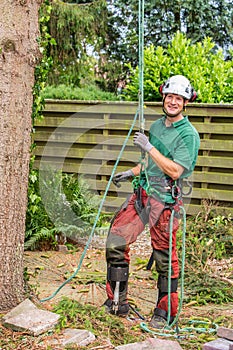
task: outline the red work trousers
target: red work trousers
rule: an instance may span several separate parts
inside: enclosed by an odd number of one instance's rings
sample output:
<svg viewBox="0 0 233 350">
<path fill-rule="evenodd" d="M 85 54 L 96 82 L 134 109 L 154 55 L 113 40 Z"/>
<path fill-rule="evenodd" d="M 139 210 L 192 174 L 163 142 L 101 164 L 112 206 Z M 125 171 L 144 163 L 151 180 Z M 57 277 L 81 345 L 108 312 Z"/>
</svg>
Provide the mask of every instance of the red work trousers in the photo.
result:
<svg viewBox="0 0 233 350">
<path fill-rule="evenodd" d="M 134 193 L 124 205 L 120 209 L 113 220 L 106 243 L 106 258 L 108 266 L 110 265 L 117 266 L 124 266 L 129 264 L 130 260 L 130 244 L 136 241 L 137 237 L 144 229 L 146 223 L 142 221 L 135 208 L 135 202 L 138 196 Z M 154 257 L 156 264 L 156 270 L 160 276 L 168 277 L 169 265 L 169 240 L 171 209 L 159 201 L 152 197 L 147 195 L 143 189 L 141 198 L 144 208 L 148 208 L 148 220 L 151 238 L 151 243 L 154 253 Z M 172 270 L 171 279 L 177 279 L 179 274 L 179 269 L 177 252 L 176 247 L 176 235 L 178 228 L 178 219 L 174 216 L 172 238 Z M 177 291 L 174 291 L 171 295 L 171 316 L 175 316 L 177 312 L 178 300 Z M 158 301 L 157 306 L 165 311 L 168 309 L 167 302 L 167 294 Z M 112 293 L 108 292 L 109 288 L 107 288 L 108 297 L 112 299 Z"/>
</svg>

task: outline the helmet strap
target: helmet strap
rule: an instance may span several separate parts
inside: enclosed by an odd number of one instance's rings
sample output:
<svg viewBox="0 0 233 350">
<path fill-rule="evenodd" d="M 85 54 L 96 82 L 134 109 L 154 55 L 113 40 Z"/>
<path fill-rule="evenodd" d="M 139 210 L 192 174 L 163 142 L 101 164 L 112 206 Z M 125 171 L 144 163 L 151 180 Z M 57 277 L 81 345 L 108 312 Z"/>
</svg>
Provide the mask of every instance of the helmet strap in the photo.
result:
<svg viewBox="0 0 233 350">
<path fill-rule="evenodd" d="M 186 106 L 185 102 L 188 100 L 184 98 L 184 104 L 183 109 L 184 113 L 186 110 Z"/>
</svg>

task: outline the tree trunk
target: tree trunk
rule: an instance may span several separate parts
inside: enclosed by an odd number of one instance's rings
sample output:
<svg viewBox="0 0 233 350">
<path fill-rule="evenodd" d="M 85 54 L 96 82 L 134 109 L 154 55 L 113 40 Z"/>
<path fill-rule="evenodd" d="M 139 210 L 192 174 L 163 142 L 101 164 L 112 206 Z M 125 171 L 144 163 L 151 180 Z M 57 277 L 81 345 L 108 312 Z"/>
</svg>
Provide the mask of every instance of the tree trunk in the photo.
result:
<svg viewBox="0 0 233 350">
<path fill-rule="evenodd" d="M 37 40 L 39 35 L 38 18 L 38 11 L 41 0 L 0 0 L 1 21 L 0 26 L 0 205 L 0 311 L 8 310 L 15 306 L 24 299 L 23 258 L 26 208 L 27 204 L 27 193 L 30 153 L 31 135 L 31 118 L 33 98 L 32 91 L 34 83 L 34 69 L 39 54 Z"/>
</svg>

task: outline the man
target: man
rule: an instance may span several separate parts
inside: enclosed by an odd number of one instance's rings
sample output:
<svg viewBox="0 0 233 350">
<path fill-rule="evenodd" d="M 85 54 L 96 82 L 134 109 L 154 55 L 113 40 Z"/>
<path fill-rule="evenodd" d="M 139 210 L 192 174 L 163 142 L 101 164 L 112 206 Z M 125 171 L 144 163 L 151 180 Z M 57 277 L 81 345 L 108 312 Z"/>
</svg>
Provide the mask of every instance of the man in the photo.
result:
<svg viewBox="0 0 233 350">
<path fill-rule="evenodd" d="M 122 206 L 113 219 L 109 232 L 106 244 L 107 276 L 106 290 L 108 298 L 104 304 L 107 310 L 120 316 L 126 316 L 129 311 L 127 296 L 129 268 L 130 257 L 129 256 L 130 246 L 144 229 L 145 224 L 149 223 L 153 256 L 158 274 L 158 300 L 150 324 L 153 328 L 163 328 L 166 324 L 168 313 L 168 282 L 169 260 L 169 225 L 171 213 L 173 208 L 177 211 L 178 198 L 181 205 L 180 190 L 182 179 L 190 176 L 194 169 L 196 162 L 200 145 L 200 139 L 196 130 L 183 113 L 188 102 L 196 99 L 196 94 L 187 78 L 181 75 L 171 76 L 159 89 L 163 97 L 163 110 L 165 115 L 152 124 L 149 133 L 149 138 L 141 132 L 136 132 L 134 136 L 134 144 L 140 147 L 148 156 L 148 161 L 145 170 L 140 164 L 129 170 L 117 174 L 112 180 L 118 187 L 120 182 L 139 175 L 139 182 L 136 190 Z M 170 314 L 170 322 L 172 322 L 177 313 L 178 305 L 178 296 L 177 292 L 179 271 L 178 260 L 176 249 L 176 235 L 178 228 L 178 215 L 174 217 L 172 232 L 172 250 Z"/>
</svg>

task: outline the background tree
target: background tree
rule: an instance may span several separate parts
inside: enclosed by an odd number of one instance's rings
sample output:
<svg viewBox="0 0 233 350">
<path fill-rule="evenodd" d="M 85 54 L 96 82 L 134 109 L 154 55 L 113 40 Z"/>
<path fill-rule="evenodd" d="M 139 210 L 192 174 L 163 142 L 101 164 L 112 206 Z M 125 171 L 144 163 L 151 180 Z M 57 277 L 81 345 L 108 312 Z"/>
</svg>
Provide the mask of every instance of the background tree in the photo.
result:
<svg viewBox="0 0 233 350">
<path fill-rule="evenodd" d="M 161 0 L 153 0 L 145 3 L 145 46 L 152 44 L 155 46 L 167 47 L 175 33 L 178 31 L 182 32 L 193 43 L 201 41 L 206 37 L 211 37 L 218 46 L 226 50 L 232 44 L 233 36 L 232 28 L 233 14 L 233 0 L 221 0 L 217 1 L 203 0 L 191 1 L 169 0 L 165 2 Z M 137 22 L 138 0 L 115 0 L 113 5 L 108 7 L 111 14 L 110 21 L 114 19 L 114 27 L 115 42 L 112 43 L 109 49 L 114 53 L 116 42 L 120 45 L 118 52 L 120 56 L 117 57 L 122 58 L 122 52 L 125 61 L 135 61 L 135 50 L 137 51 Z M 123 50 L 128 44 L 132 45 L 131 50 Z"/>
<path fill-rule="evenodd" d="M 37 38 L 39 34 L 38 25 L 38 10 L 42 0 L 20 1 L 1 0 L 0 5 L 0 10 L 2 18 L 0 26 L 0 46 L 1 50 L 0 57 L 0 90 L 1 94 L 0 111 L 0 170 L 1 174 L 0 189 L 1 206 L 0 215 L 0 223 L 1 227 L 0 238 L 0 310 L 6 310 L 13 307 L 23 300 L 24 296 L 23 261 L 25 221 L 27 202 L 27 191 L 29 167 L 31 138 L 31 119 L 33 99 L 32 91 L 34 83 L 34 69 L 39 55 Z"/>
<path fill-rule="evenodd" d="M 49 84 L 73 84 L 78 87 L 95 82 L 105 90 L 116 91 L 117 81 L 127 78 L 129 72 L 125 63 L 130 63 L 135 68 L 138 63 L 138 0 L 88 0 L 84 1 L 78 0 L 52 0 L 53 10 L 50 25 L 50 34 L 56 39 L 57 45 L 51 48 L 51 54 L 54 60 L 54 65 L 49 78 Z M 233 19 L 233 0 L 203 0 L 191 1 L 169 0 L 165 2 L 160 0 L 145 1 L 145 47 L 152 45 L 167 48 L 175 33 L 180 32 L 186 35 L 187 39 L 190 39 L 192 44 L 202 41 L 206 37 L 211 37 L 216 45 L 213 49 L 219 47 L 224 50 L 225 58 L 233 39 L 232 25 Z"/>
<path fill-rule="evenodd" d="M 68 85 L 71 84 L 78 86 L 85 82 L 87 84 L 94 79 L 94 75 L 97 61 L 105 38 L 106 30 L 105 30 L 107 15 L 106 0 L 82 1 L 58 1 L 54 0 L 52 3 L 52 9 L 50 23 L 50 34 L 56 41 L 56 45 L 51 47 L 50 53 L 53 58 L 53 68 L 49 76 L 49 82 L 51 85 L 64 83 Z"/>
</svg>

